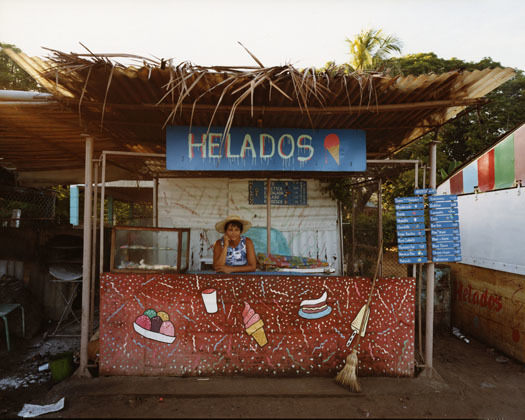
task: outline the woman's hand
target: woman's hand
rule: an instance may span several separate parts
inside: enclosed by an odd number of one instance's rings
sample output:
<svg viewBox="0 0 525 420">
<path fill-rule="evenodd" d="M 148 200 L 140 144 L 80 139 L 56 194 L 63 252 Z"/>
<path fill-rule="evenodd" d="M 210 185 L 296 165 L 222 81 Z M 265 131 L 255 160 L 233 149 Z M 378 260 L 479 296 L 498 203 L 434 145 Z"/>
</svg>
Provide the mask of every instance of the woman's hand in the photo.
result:
<svg viewBox="0 0 525 420">
<path fill-rule="evenodd" d="M 235 271 L 233 266 L 229 266 L 225 265 L 225 266 L 220 267 L 215 271 L 219 272 L 226 273 L 228 274 L 231 273 Z"/>
<path fill-rule="evenodd" d="M 229 236 L 226 233 L 223 238 L 224 246 L 226 249 L 229 246 L 230 240 Z"/>
</svg>

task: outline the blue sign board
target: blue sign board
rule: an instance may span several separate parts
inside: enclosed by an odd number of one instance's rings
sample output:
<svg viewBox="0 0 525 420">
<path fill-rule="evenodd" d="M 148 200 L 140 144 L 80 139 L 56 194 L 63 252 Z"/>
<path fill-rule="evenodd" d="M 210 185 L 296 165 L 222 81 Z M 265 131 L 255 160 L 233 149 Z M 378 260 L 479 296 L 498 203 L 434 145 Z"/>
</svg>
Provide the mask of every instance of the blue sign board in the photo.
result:
<svg viewBox="0 0 525 420">
<path fill-rule="evenodd" d="M 456 214 L 446 214 L 442 215 L 431 215 L 430 217 L 430 221 L 432 222 L 451 221 L 458 221 L 459 219 L 458 215 Z"/>
<path fill-rule="evenodd" d="M 420 189 L 415 189 L 414 191 L 414 195 L 427 195 L 436 194 L 436 190 L 431 188 L 424 188 Z"/>
<path fill-rule="evenodd" d="M 398 244 L 398 249 L 401 250 L 409 250 L 422 249 L 426 249 L 426 243 L 409 243 L 405 244 L 401 243 L 402 244 Z"/>
<path fill-rule="evenodd" d="M 424 203 L 413 203 L 405 204 L 401 203 L 399 204 L 395 204 L 395 209 L 398 210 L 411 210 L 424 209 Z"/>
<path fill-rule="evenodd" d="M 424 202 L 424 198 L 421 196 L 415 196 L 413 197 L 396 197 L 394 200 L 396 204 L 401 203 L 422 203 Z"/>
<path fill-rule="evenodd" d="M 399 239 L 399 237 L 416 236 L 425 235 L 425 231 L 423 230 L 397 230 L 397 235 Z"/>
<path fill-rule="evenodd" d="M 431 229 L 434 228 L 457 228 L 459 227 L 459 223 L 457 222 L 431 222 L 430 225 Z"/>
<path fill-rule="evenodd" d="M 450 248 L 459 248 L 460 246 L 460 242 L 452 241 L 441 241 L 437 242 L 434 241 L 433 240 L 431 245 L 433 249 Z"/>
<path fill-rule="evenodd" d="M 429 202 L 442 201 L 457 201 L 457 195 L 436 195 L 428 198 L 429 200 Z"/>
<path fill-rule="evenodd" d="M 402 218 L 397 218 L 396 220 L 398 224 L 409 223 L 423 223 L 425 222 L 425 218 L 423 217 L 404 217 Z"/>
<path fill-rule="evenodd" d="M 429 203 L 429 207 L 430 209 L 441 208 L 456 208 L 457 206 L 457 202 L 453 201 L 440 201 L 436 202 L 433 202 Z"/>
<path fill-rule="evenodd" d="M 439 256 L 433 257 L 433 262 L 456 262 L 461 261 L 461 256 L 455 256 L 449 255 L 451 256 Z"/>
<path fill-rule="evenodd" d="M 460 243 L 457 195 L 445 195 L 435 196 L 435 189 L 415 189 L 416 197 L 400 197 L 395 199 L 398 245 L 398 251 L 399 263 L 416 263 L 427 262 L 427 248 L 425 226 L 424 196 L 428 195 L 431 235 L 432 262 L 461 261 L 461 243 Z"/>
<path fill-rule="evenodd" d="M 458 244 L 460 240 L 460 236 L 458 235 L 431 235 L 431 238 L 432 242 L 439 242 L 458 241 Z"/>
<path fill-rule="evenodd" d="M 454 229 L 431 229 L 431 235 L 459 235 L 459 233 L 460 233 L 458 228 Z"/>
<path fill-rule="evenodd" d="M 456 207 L 444 207 L 442 208 L 430 208 L 429 212 L 431 216 L 441 215 L 454 214 L 458 214 L 458 208 Z"/>
<path fill-rule="evenodd" d="M 398 244 L 407 243 L 426 243 L 426 236 L 424 235 L 421 235 L 417 236 L 412 236 L 398 237 Z"/>
<path fill-rule="evenodd" d="M 396 211 L 396 217 L 400 217 L 419 216 L 424 216 L 424 210 L 408 210 L 406 211 Z"/>
<path fill-rule="evenodd" d="M 397 224 L 397 230 L 420 230 L 425 229 L 425 227 L 424 223 L 416 223 L 414 224 Z"/>
<path fill-rule="evenodd" d="M 427 258 L 426 256 L 422 256 L 420 257 L 413 257 L 399 258 L 398 260 L 400 264 L 410 264 L 421 263 L 425 263 L 427 262 Z"/>
<path fill-rule="evenodd" d="M 432 252 L 433 256 L 442 256 L 449 255 L 460 256 L 461 254 L 461 250 L 458 248 L 445 248 L 447 249 L 443 249 L 433 250 Z"/>
<path fill-rule="evenodd" d="M 209 127 L 168 126 L 166 130 L 166 166 L 168 170 L 189 171 L 248 171 L 359 172 L 366 170 L 366 139 L 364 130 L 344 129 L 322 129 L 272 128 L 232 127 L 227 137 L 223 136 L 224 127 Z"/>
<path fill-rule="evenodd" d="M 401 257 L 423 256 L 425 256 L 427 255 L 427 250 L 425 249 L 423 250 L 410 250 L 404 251 L 402 250 L 398 251 L 398 256 Z"/>
</svg>

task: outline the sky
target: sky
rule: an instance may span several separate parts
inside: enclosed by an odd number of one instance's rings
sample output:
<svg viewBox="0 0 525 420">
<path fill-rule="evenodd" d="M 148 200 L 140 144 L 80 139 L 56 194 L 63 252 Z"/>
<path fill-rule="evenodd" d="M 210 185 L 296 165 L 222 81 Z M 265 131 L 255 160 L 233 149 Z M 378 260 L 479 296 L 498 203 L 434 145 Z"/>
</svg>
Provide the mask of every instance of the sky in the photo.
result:
<svg viewBox="0 0 525 420">
<path fill-rule="evenodd" d="M 185 61 L 204 66 L 219 65 L 257 65 L 238 42 L 242 43 L 266 66 L 291 64 L 297 67 L 321 67 L 331 60 L 339 64 L 349 61 L 349 49 L 345 39 L 352 38 L 363 29 L 378 28 L 399 38 L 403 43 L 402 55 L 432 51 L 445 60 L 456 57 L 465 61 L 477 61 L 488 56 L 503 66 L 525 70 L 525 1 L 521 0 L 291 0 L 141 0 L 0 0 L 0 42 L 13 44 L 30 56 L 46 57 L 50 54 L 42 46 L 65 52 L 86 53 L 80 42 L 95 53 L 129 53 L 151 58 L 173 59 L 174 64 Z"/>
</svg>

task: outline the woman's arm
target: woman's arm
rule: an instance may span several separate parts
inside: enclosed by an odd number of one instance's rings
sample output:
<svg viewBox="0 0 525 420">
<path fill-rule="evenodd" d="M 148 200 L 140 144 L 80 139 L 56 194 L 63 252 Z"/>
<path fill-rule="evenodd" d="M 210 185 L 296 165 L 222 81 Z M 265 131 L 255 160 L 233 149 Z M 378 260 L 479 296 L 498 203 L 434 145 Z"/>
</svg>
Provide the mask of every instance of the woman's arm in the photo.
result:
<svg viewBox="0 0 525 420">
<path fill-rule="evenodd" d="M 214 246 L 213 261 L 213 269 L 216 271 L 221 271 L 220 269 L 226 265 L 227 245 L 226 243 L 224 247 L 221 244 L 221 239 L 220 239 L 215 242 Z"/>
</svg>

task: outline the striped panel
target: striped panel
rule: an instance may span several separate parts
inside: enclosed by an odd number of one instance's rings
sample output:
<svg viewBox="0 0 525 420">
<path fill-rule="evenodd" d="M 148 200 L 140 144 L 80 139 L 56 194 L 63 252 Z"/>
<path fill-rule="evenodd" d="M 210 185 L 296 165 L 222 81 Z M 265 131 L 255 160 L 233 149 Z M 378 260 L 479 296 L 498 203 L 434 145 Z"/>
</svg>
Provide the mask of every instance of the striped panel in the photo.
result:
<svg viewBox="0 0 525 420">
<path fill-rule="evenodd" d="M 463 171 L 460 171 L 452 177 L 450 179 L 450 190 L 451 194 L 455 194 L 455 195 L 463 193 Z"/>
<path fill-rule="evenodd" d="M 523 186 L 525 186 L 525 125 L 522 125 L 519 129 L 514 132 L 514 140 L 515 162 L 515 180 L 521 180 Z"/>
<path fill-rule="evenodd" d="M 512 133 L 504 140 L 494 147 L 494 167 L 495 189 L 513 187 L 515 179 L 514 156 L 514 136 Z"/>
<path fill-rule="evenodd" d="M 484 192 L 492 190 L 494 186 L 494 149 L 493 149 L 481 156 L 478 160 L 478 186 L 480 190 Z"/>
<path fill-rule="evenodd" d="M 466 166 L 463 170 L 463 193 L 470 193 L 474 192 L 474 187 L 478 185 L 478 168 L 477 161 L 475 161 Z"/>
</svg>

